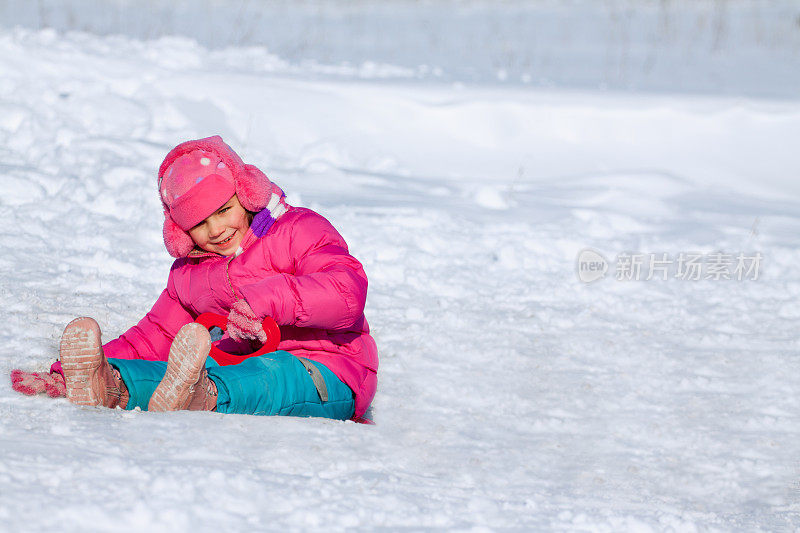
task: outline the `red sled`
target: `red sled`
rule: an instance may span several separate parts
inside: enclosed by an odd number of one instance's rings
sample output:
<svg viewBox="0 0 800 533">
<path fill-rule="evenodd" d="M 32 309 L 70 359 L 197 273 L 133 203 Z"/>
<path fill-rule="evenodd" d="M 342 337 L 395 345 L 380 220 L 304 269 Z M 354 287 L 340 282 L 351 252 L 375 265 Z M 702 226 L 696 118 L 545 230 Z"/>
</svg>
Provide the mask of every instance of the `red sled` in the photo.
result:
<svg viewBox="0 0 800 533">
<path fill-rule="evenodd" d="M 276 351 L 281 338 L 279 326 L 271 317 L 266 317 L 262 322 L 262 327 L 267 335 L 267 342 L 258 350 L 250 354 L 240 355 L 227 353 L 212 344 L 209 354 L 218 364 L 222 366 L 238 364 L 248 358 L 263 355 L 271 352 Z M 227 317 L 210 312 L 206 312 L 199 315 L 194 321 L 208 329 L 214 327 L 218 327 L 224 332 L 227 326 Z M 360 417 L 354 417 L 350 419 L 357 423 L 371 425 L 375 425 L 375 422 L 364 416 Z"/>
<path fill-rule="evenodd" d="M 209 354 L 219 365 L 224 366 L 237 364 L 248 358 L 263 355 L 277 350 L 278 345 L 281 337 L 280 330 L 276 322 L 270 317 L 266 317 L 262 322 L 262 327 L 267 336 L 267 342 L 259 349 L 255 352 L 241 355 L 227 353 L 212 344 Z M 218 327 L 224 332 L 227 326 L 227 317 L 210 312 L 206 312 L 199 315 L 194 321 L 208 329 L 214 327 Z"/>
</svg>

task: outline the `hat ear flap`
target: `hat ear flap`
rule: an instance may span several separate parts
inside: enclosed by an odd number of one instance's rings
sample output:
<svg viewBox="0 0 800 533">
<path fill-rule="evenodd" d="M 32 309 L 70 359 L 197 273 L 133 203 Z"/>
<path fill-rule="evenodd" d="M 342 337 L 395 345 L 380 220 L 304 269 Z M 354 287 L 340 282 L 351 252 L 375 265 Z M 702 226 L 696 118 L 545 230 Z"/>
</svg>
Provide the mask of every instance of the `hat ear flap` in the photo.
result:
<svg viewBox="0 0 800 533">
<path fill-rule="evenodd" d="M 171 256 L 178 258 L 187 256 L 194 247 L 194 243 L 189 234 L 178 226 L 171 217 L 165 207 L 164 213 L 165 219 L 163 229 L 163 236 L 165 245 L 168 252 Z"/>
<path fill-rule="evenodd" d="M 266 207 L 273 192 L 277 189 L 279 195 L 283 193 L 279 188 L 272 183 L 263 172 L 253 165 L 244 165 L 244 170 L 234 177 L 236 193 L 240 202 L 245 209 L 249 211 L 256 212 L 260 211 Z"/>
</svg>

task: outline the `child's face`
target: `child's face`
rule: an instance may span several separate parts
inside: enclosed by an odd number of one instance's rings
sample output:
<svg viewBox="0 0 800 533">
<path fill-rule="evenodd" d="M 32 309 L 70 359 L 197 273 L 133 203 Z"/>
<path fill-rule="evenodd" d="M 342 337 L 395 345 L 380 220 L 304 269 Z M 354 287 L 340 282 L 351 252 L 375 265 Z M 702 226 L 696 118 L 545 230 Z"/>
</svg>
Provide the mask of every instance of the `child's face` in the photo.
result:
<svg viewBox="0 0 800 533">
<path fill-rule="evenodd" d="M 247 213 L 240 203 L 235 194 L 230 200 L 202 222 L 190 229 L 189 233 L 195 244 L 206 251 L 228 256 L 233 255 L 238 248 L 249 227 L 249 223 Z"/>
</svg>

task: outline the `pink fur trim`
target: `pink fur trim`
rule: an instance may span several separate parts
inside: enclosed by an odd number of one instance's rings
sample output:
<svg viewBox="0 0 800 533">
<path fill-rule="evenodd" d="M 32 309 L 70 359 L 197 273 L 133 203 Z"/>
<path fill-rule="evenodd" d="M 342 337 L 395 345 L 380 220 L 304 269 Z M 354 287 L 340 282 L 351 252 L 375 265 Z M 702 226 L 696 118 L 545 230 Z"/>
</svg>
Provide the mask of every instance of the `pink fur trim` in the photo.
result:
<svg viewBox="0 0 800 533">
<path fill-rule="evenodd" d="M 257 212 L 266 207 L 272 192 L 272 184 L 263 172 L 253 165 L 245 165 L 243 172 L 235 178 L 234 182 L 239 200 L 243 207 L 250 211 Z"/>
<path fill-rule="evenodd" d="M 194 242 L 186 231 L 182 230 L 173 220 L 165 207 L 164 211 L 165 219 L 163 231 L 164 242 L 168 252 L 172 256 L 177 258 L 186 256 L 194 247 Z"/>
</svg>

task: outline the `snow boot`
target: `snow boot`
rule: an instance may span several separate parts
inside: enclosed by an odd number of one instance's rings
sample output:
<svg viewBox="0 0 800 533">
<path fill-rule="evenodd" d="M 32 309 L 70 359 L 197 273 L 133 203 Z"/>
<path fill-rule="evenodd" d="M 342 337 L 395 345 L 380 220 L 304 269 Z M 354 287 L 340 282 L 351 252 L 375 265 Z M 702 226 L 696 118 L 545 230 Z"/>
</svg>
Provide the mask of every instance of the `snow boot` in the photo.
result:
<svg viewBox="0 0 800 533">
<path fill-rule="evenodd" d="M 66 386 L 66 395 L 69 401 L 77 405 L 115 407 L 126 407 L 129 397 L 128 392 L 118 372 L 111 367 L 103 353 L 99 326 L 93 318 L 82 317 L 71 321 L 66 327 L 60 341 L 60 358 Z"/>
<path fill-rule="evenodd" d="M 217 396 L 216 386 L 209 378 L 204 365 L 212 345 L 209 333 L 201 324 L 191 323 L 182 327 L 175 337 L 170 349 L 165 375 L 153 393 L 148 405 L 148 411 L 200 410 L 211 411 L 216 410 Z"/>
</svg>

